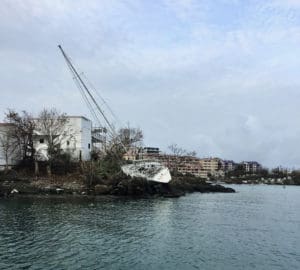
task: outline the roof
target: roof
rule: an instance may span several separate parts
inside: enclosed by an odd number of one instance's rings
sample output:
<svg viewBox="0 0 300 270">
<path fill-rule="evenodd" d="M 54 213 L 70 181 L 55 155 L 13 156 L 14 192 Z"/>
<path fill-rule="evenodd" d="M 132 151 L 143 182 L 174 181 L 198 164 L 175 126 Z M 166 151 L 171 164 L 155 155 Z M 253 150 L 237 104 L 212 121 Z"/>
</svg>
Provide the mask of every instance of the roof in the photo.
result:
<svg viewBox="0 0 300 270">
<path fill-rule="evenodd" d="M 74 116 L 66 115 L 66 118 L 82 118 L 86 120 L 87 121 L 91 122 L 91 120 L 84 116 Z M 37 120 L 40 119 L 39 117 L 35 117 L 31 119 Z"/>
<path fill-rule="evenodd" d="M 15 124 L 9 123 L 0 123 L 0 126 L 13 126 Z"/>
<path fill-rule="evenodd" d="M 6 132 L 9 130 L 10 130 L 15 126 L 11 123 L 0 123 L 0 131 L 1 133 Z"/>
<path fill-rule="evenodd" d="M 90 121 L 91 123 L 91 120 L 84 116 L 71 116 L 67 115 L 67 118 L 82 118 L 86 120 L 86 121 Z"/>
</svg>

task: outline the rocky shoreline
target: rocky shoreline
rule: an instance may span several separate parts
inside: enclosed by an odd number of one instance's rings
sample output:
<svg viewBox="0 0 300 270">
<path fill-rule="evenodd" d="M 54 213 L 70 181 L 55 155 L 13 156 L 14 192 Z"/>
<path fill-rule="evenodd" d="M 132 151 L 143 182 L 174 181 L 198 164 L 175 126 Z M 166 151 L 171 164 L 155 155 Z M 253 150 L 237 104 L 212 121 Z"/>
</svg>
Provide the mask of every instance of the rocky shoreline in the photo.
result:
<svg viewBox="0 0 300 270">
<path fill-rule="evenodd" d="M 89 184 L 85 176 L 79 175 L 68 175 L 70 176 L 58 177 L 42 177 L 44 178 L 8 176 L 0 178 L 0 197 L 9 197 L 19 195 L 80 195 L 85 196 L 90 195 L 94 196 L 103 195 L 124 196 L 133 197 L 153 197 L 157 196 L 162 197 L 179 197 L 185 195 L 186 193 L 197 192 L 204 193 L 215 192 L 232 193 L 236 191 L 230 188 L 219 185 L 214 185 L 193 177 L 175 177 L 169 184 L 164 184 L 153 182 L 140 178 L 131 178 L 111 179 L 92 181 Z"/>
</svg>

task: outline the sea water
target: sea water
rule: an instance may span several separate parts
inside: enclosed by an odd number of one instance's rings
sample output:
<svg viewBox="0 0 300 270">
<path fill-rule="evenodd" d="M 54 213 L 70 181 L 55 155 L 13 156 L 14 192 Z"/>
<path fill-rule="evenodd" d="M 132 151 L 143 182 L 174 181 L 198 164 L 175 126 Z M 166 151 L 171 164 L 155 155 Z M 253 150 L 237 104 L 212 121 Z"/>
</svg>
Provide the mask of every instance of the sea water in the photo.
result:
<svg viewBox="0 0 300 270">
<path fill-rule="evenodd" d="M 5 199 L 0 199 L 0 269 L 300 269 L 300 187 L 293 186 L 233 185 L 238 193 L 216 193 L 206 194 L 194 193 L 178 198 L 132 199 L 107 197 L 89 198 L 65 197 L 36 197 Z"/>
</svg>

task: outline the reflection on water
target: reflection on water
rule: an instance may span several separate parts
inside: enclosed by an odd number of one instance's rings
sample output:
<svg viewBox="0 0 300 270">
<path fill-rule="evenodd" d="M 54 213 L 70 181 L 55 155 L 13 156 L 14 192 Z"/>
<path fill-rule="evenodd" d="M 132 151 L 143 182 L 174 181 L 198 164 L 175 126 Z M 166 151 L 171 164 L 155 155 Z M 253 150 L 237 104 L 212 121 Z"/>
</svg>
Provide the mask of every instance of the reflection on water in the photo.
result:
<svg viewBox="0 0 300 270">
<path fill-rule="evenodd" d="M 74 198 L 23 198 L 0 201 L 0 269 L 167 269 L 297 269 L 300 264 L 300 187 L 295 187 L 249 186 L 234 186 L 239 192 L 235 194 L 193 194 L 175 199 L 140 199 L 94 198 L 90 199 Z"/>
</svg>

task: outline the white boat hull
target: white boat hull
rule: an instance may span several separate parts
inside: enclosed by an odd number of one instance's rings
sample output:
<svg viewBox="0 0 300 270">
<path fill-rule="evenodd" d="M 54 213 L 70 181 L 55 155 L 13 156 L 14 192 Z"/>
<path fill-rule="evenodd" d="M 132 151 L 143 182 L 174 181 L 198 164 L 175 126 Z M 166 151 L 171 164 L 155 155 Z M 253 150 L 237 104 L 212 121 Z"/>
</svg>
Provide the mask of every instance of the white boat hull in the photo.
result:
<svg viewBox="0 0 300 270">
<path fill-rule="evenodd" d="M 145 178 L 149 181 L 152 181 L 162 183 L 167 183 L 171 181 L 171 176 L 168 168 L 164 166 L 157 162 L 150 162 L 144 161 L 142 162 L 137 162 L 132 164 L 124 165 L 121 168 L 124 173 L 132 177 L 140 177 Z"/>
</svg>

